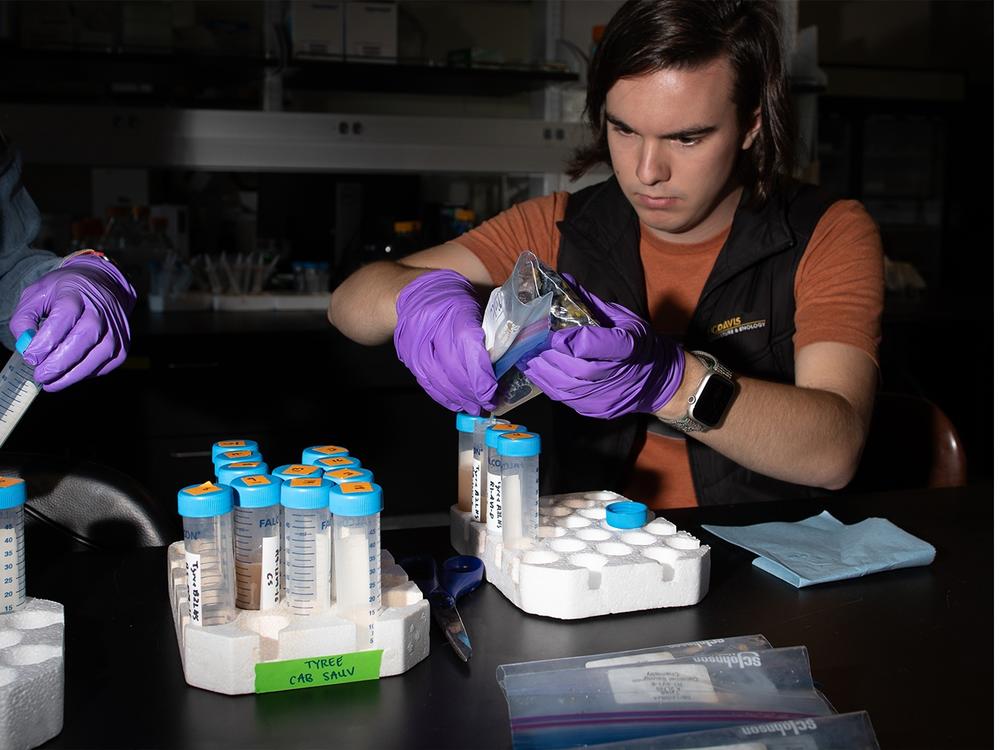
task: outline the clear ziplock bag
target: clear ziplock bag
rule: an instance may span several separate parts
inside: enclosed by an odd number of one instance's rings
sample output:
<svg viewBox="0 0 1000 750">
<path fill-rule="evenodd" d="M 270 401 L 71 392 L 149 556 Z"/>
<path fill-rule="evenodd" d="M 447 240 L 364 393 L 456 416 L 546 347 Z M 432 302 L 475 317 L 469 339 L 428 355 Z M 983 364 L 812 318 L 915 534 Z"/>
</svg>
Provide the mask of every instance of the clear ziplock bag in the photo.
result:
<svg viewBox="0 0 1000 750">
<path fill-rule="evenodd" d="M 578 668 L 596 668 L 629 665 L 673 660 L 678 658 L 697 655 L 703 653 L 722 652 L 757 651 L 771 649 L 771 645 L 762 634 L 749 635 L 665 645 L 619 652 L 516 663 L 497 666 L 497 679 L 503 689 L 507 677 L 531 673 L 546 672 Z"/>
<path fill-rule="evenodd" d="M 750 724 L 700 732 L 668 735 L 589 746 L 593 750 L 850 750 L 880 750 L 868 713 L 862 711 L 836 715 Z"/>
<path fill-rule="evenodd" d="M 513 744 L 515 750 L 563 748 L 752 723 L 794 720 L 833 714 L 830 704 L 814 689 L 806 649 L 799 647 L 751 651 L 705 653 L 651 663 L 506 674 L 502 684 L 509 706 Z"/>
<path fill-rule="evenodd" d="M 499 384 L 498 404 L 493 416 L 502 415 L 541 392 L 516 368 L 516 363 L 525 357 L 532 356 L 544 350 L 553 331 L 572 326 L 599 324 L 561 276 L 527 250 L 518 257 L 511 276 L 491 293 L 485 311 L 482 325 L 485 332 L 485 342 Z"/>
</svg>

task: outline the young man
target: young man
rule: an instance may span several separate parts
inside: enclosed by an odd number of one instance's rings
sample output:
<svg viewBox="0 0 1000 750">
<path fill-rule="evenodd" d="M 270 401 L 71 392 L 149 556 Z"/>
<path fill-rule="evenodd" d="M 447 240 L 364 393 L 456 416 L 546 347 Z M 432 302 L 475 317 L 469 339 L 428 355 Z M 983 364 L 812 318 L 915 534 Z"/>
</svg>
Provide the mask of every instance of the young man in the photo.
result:
<svg viewBox="0 0 1000 750">
<path fill-rule="evenodd" d="M 614 178 L 573 194 L 559 193 L 519 204 L 456 240 L 411 256 L 400 264 L 371 264 L 348 279 L 331 297 L 329 320 L 345 334 L 362 343 L 379 343 L 393 333 L 398 354 L 432 398 L 454 410 L 490 409 L 497 390 L 480 330 L 481 306 L 472 286 L 495 287 L 507 277 L 520 250 L 528 249 L 573 278 L 605 327 L 565 330 L 554 335 L 551 349 L 525 363 L 527 375 L 555 402 L 562 402 L 545 445 L 555 447 L 556 490 L 611 487 L 658 507 L 806 496 L 844 487 L 854 474 L 865 441 L 877 379 L 877 351 L 883 295 L 881 246 L 876 226 L 856 201 L 828 201 L 818 190 L 784 180 L 792 164 L 789 104 L 781 59 L 779 18 L 771 3 L 742 0 L 629 0 L 613 17 L 589 67 L 587 110 L 595 142 L 579 152 L 570 172 L 576 177 L 599 162 L 611 164 Z"/>
</svg>

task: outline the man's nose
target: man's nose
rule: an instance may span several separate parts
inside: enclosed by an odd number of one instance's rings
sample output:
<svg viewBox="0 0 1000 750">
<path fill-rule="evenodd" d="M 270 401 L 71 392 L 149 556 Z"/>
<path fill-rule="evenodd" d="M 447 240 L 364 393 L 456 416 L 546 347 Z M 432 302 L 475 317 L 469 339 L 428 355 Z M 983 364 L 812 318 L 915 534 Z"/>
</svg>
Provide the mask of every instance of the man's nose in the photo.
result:
<svg viewBox="0 0 1000 750">
<path fill-rule="evenodd" d="M 636 170 L 636 176 L 642 184 L 651 186 L 659 182 L 670 181 L 671 172 L 666 144 L 658 139 L 646 139 L 642 145 L 639 159 Z"/>
</svg>

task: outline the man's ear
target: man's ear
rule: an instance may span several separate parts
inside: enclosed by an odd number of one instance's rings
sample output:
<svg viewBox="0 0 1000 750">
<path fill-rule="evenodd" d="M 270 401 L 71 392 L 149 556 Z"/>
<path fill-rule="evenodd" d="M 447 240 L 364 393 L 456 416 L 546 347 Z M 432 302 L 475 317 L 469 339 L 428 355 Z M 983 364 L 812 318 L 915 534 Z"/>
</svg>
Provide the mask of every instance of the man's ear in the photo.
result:
<svg viewBox="0 0 1000 750">
<path fill-rule="evenodd" d="M 753 144 L 755 139 L 759 136 L 759 132 L 761 128 L 761 110 L 759 106 L 754 112 L 747 131 L 741 146 L 742 151 L 750 149 Z"/>
</svg>

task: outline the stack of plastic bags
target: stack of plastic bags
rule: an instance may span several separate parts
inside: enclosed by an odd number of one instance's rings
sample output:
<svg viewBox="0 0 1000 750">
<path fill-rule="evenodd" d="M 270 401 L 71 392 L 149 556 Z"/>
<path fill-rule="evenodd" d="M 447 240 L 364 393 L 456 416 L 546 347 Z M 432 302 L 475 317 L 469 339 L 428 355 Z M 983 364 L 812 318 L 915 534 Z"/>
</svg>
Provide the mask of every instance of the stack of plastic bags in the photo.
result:
<svg viewBox="0 0 1000 750">
<path fill-rule="evenodd" d="M 750 635 L 593 656 L 585 656 L 498 666 L 497 677 L 509 705 L 513 743 L 515 750 L 586 747 L 644 750 L 656 748 L 704 748 L 742 750 L 800 750 L 877 750 L 878 744 L 866 712 L 838 715 L 814 686 L 805 647 L 773 648 L 762 635 Z"/>
</svg>

